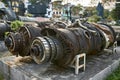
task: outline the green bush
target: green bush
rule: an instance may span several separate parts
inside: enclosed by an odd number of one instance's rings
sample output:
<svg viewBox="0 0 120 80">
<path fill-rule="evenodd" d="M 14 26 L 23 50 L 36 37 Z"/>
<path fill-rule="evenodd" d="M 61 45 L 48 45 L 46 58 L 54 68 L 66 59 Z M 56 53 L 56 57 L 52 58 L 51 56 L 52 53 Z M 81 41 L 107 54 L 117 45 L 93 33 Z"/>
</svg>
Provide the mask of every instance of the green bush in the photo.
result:
<svg viewBox="0 0 120 80">
<path fill-rule="evenodd" d="M 117 10 L 113 9 L 110 14 L 113 19 L 116 20 L 117 20 L 116 11 Z"/>
<path fill-rule="evenodd" d="M 104 10 L 104 18 L 108 18 L 109 16 L 109 12 L 110 14 L 109 10 L 105 9 Z"/>
<path fill-rule="evenodd" d="M 21 26 L 23 26 L 24 23 L 20 21 L 16 20 L 17 21 L 13 21 L 10 26 L 12 27 L 10 28 L 14 31 L 18 30 Z"/>
<path fill-rule="evenodd" d="M 107 18 L 108 21 L 113 21 L 113 19 L 111 15 L 110 14 Z"/>
<path fill-rule="evenodd" d="M 82 6 L 80 5 L 78 5 L 71 8 L 71 10 L 73 15 L 78 15 L 81 10 L 82 12 Z"/>
<path fill-rule="evenodd" d="M 33 15 L 29 13 L 25 14 L 25 16 L 32 17 Z"/>
<path fill-rule="evenodd" d="M 96 9 L 96 7 L 87 7 L 85 10 L 85 11 L 88 15 L 89 16 L 97 15 L 98 13 Z"/>
<path fill-rule="evenodd" d="M 116 8 L 114 9 L 110 12 L 110 14 L 114 21 L 115 19 L 115 21 L 119 20 L 119 13 Z"/>
<path fill-rule="evenodd" d="M 119 8 L 117 8 L 113 9 L 110 13 L 110 18 L 115 21 L 116 21 L 116 24 L 114 24 L 119 26 L 120 24 L 120 20 L 119 22 L 120 18 L 120 13 L 119 15 L 120 11 L 120 10 L 117 9 Z"/>
<path fill-rule="evenodd" d="M 35 4 L 38 0 L 28 0 L 31 4 Z"/>
<path fill-rule="evenodd" d="M 100 21 L 101 17 L 96 15 L 94 15 L 88 18 L 88 22 L 96 22 Z"/>
</svg>

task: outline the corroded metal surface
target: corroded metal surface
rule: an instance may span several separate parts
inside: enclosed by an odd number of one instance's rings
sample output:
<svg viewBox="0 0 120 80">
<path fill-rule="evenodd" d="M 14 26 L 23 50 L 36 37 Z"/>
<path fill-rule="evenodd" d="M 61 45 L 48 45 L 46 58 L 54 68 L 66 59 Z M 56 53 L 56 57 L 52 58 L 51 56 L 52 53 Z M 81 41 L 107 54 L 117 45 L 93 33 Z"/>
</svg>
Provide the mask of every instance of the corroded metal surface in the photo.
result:
<svg viewBox="0 0 120 80">
<path fill-rule="evenodd" d="M 32 25 L 26 25 L 22 27 L 21 27 L 18 32 L 14 33 L 14 32 L 9 33 L 5 40 L 5 43 L 10 52 L 14 55 L 26 56 L 29 55 L 29 49 L 32 41 L 35 37 L 40 36 L 42 35 L 40 33 L 41 29 L 37 27 L 33 27 Z"/>
<path fill-rule="evenodd" d="M 49 54 L 49 59 L 50 57 L 50 56 L 54 55 L 54 57 L 52 57 L 52 59 L 47 60 L 50 61 L 61 66 L 66 66 L 70 64 L 75 56 L 78 54 L 82 53 L 91 54 L 95 54 L 103 50 L 104 49 L 109 47 L 112 46 L 115 40 L 115 33 L 113 29 L 109 26 L 104 24 L 88 23 L 82 23 L 76 22 L 68 28 L 63 29 L 57 28 L 58 29 L 52 28 L 47 28 L 42 30 L 41 33 L 44 36 L 42 37 L 37 37 L 33 42 L 31 47 L 31 51 L 30 54 L 33 55 L 37 52 L 39 52 L 38 55 L 41 54 L 45 55 L 46 56 Z M 42 39 L 43 38 L 46 40 L 46 44 L 48 44 L 48 47 L 46 47 L 50 49 L 45 50 L 46 45 L 44 45 L 45 43 L 41 41 Z M 51 39 L 52 42 L 56 42 L 55 41 L 60 45 L 51 45 L 48 39 Z M 38 63 L 46 61 L 47 62 L 45 59 L 48 57 L 43 57 L 41 61 Z M 55 47 L 56 49 L 56 54 L 53 54 L 55 53 L 51 51 L 55 49 L 53 48 Z M 33 59 L 36 61 L 35 55 Z M 35 48 L 36 44 L 38 46 Z M 49 47 L 51 46 L 55 46 L 54 47 Z M 44 37 L 48 37 L 46 38 L 44 38 Z M 38 57 L 37 55 L 36 57 Z"/>
<path fill-rule="evenodd" d="M 111 47 L 116 39 L 114 29 L 113 31 L 112 27 L 102 23 L 96 24 L 98 23 L 86 23 L 88 22 L 81 23 L 80 21 L 76 21 L 76 22 L 68 26 L 67 25 L 66 23 L 62 22 L 44 22 L 38 23 L 38 26 L 36 26 L 26 25 L 20 28 L 18 32 L 14 33 L 10 33 L 6 39 L 5 42 L 10 52 L 14 55 L 27 56 L 31 56 L 34 60 L 35 62 L 39 64 L 40 63 L 51 62 L 61 66 L 65 66 L 70 65 L 76 55 L 82 53 L 91 54 L 95 54 L 101 52 L 103 49 Z"/>
<path fill-rule="evenodd" d="M 11 31 L 10 25 L 4 22 L 0 22 L 0 40 L 4 40 L 5 32 L 7 32 Z"/>
<path fill-rule="evenodd" d="M 51 28 L 49 27 L 53 28 L 57 27 L 58 28 L 65 28 L 66 25 L 65 25 L 61 27 L 60 23 L 46 22 L 40 22 L 36 24 L 39 24 L 35 26 L 35 25 L 30 24 L 26 24 L 22 27 L 16 32 L 12 32 L 7 35 L 5 41 L 5 43 L 10 52 L 14 55 L 26 56 L 31 55 L 29 53 L 32 41 L 33 41 L 33 39 L 39 36 L 43 36 L 41 34 L 41 30 L 45 28 Z"/>
</svg>

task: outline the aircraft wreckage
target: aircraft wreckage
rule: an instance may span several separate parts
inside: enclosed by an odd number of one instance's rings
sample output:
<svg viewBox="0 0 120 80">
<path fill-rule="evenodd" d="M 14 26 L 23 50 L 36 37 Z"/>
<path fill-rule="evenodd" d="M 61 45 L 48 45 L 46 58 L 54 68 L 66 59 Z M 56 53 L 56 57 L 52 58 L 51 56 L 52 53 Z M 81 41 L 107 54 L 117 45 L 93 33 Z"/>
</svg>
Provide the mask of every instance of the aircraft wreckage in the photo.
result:
<svg viewBox="0 0 120 80">
<path fill-rule="evenodd" d="M 41 64 L 39 63 L 51 62 L 58 65 L 67 66 L 71 63 L 75 56 L 82 53 L 91 54 L 96 54 L 107 48 L 111 47 L 114 43 L 116 39 L 116 35 L 115 32 L 111 26 L 101 23 L 93 23 L 83 22 L 82 24 L 79 20 L 68 26 L 65 24 L 61 22 L 56 24 L 52 22 L 52 23 L 45 22 L 41 22 L 39 26 L 37 27 L 36 27 L 29 25 L 25 25 L 18 30 L 18 32 L 12 32 L 8 34 L 5 40 L 5 43 L 8 49 L 13 55 L 27 56 L 31 56 L 36 63 Z"/>
</svg>

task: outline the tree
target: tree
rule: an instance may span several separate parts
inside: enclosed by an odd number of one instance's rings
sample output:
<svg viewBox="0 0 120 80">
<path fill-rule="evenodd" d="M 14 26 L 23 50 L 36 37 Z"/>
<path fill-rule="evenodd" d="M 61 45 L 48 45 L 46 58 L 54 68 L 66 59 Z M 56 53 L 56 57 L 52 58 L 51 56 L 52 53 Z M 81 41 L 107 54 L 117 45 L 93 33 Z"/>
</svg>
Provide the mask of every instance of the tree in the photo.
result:
<svg viewBox="0 0 120 80">
<path fill-rule="evenodd" d="M 112 18 L 116 21 L 120 20 L 120 3 L 117 3 L 116 6 L 116 8 L 111 11 L 110 14 Z"/>
<path fill-rule="evenodd" d="M 116 8 L 112 10 L 110 14 L 112 18 L 116 21 L 119 20 L 119 16 L 118 18 L 119 14 L 117 13 L 117 9 Z"/>
<path fill-rule="evenodd" d="M 88 18 L 88 22 L 96 22 L 100 21 L 101 17 L 96 15 L 94 15 Z"/>
<path fill-rule="evenodd" d="M 103 3 L 109 2 L 113 2 L 117 0 L 102 0 Z"/>
<path fill-rule="evenodd" d="M 41 2 L 48 3 L 52 0 L 28 0 L 31 4 L 35 4 L 37 2 Z"/>
<path fill-rule="evenodd" d="M 109 12 L 110 14 L 109 10 L 105 9 L 104 10 L 104 18 L 108 18 L 109 16 Z"/>
<path fill-rule="evenodd" d="M 88 16 L 98 15 L 97 14 L 97 12 L 96 7 L 87 7 L 85 11 L 87 12 Z"/>
<path fill-rule="evenodd" d="M 3 3 L 7 6 L 9 6 L 8 2 L 10 2 L 11 5 L 11 0 L 2 0 Z"/>
<path fill-rule="evenodd" d="M 79 5 L 72 7 L 71 11 L 72 9 L 72 14 L 74 15 L 78 15 L 81 10 L 82 10 L 82 6 L 80 5 Z"/>
<path fill-rule="evenodd" d="M 38 1 L 40 0 L 27 0 L 32 4 L 34 4 Z"/>
</svg>

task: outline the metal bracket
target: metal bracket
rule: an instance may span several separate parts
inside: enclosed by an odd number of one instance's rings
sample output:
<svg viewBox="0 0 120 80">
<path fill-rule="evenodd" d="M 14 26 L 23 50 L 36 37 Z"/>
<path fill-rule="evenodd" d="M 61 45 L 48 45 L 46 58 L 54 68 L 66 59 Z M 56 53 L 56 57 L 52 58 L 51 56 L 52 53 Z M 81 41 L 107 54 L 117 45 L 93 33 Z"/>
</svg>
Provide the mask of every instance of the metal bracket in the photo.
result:
<svg viewBox="0 0 120 80">
<path fill-rule="evenodd" d="M 117 53 L 115 48 L 117 47 L 117 41 L 115 41 L 112 47 L 112 53 Z"/>
<path fill-rule="evenodd" d="M 86 61 L 86 55 L 87 54 L 84 53 L 76 55 L 72 62 L 72 64 L 70 66 L 73 68 L 75 68 L 75 74 L 78 74 L 79 73 L 79 69 L 82 68 L 83 68 L 83 71 L 85 71 Z M 80 64 L 80 58 L 82 58 L 83 56 L 83 64 Z"/>
</svg>

